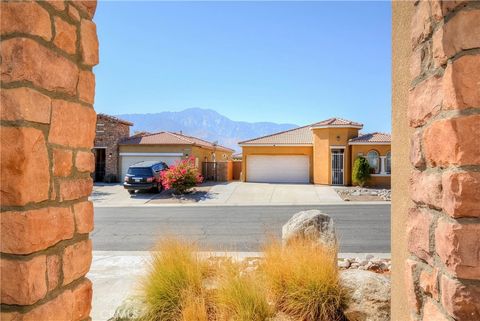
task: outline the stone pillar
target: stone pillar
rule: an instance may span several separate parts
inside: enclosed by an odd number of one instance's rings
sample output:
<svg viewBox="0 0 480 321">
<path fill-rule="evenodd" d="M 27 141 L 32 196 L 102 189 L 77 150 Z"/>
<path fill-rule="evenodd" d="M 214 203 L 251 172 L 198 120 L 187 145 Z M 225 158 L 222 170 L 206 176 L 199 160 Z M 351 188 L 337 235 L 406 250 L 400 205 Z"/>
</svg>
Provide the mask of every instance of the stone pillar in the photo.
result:
<svg viewBox="0 0 480 321">
<path fill-rule="evenodd" d="M 19 2 L 1 1 L 1 134 L 1 320 L 88 320 L 91 306 L 92 284 L 85 276 L 89 269 L 92 258 L 92 245 L 89 235 L 93 228 L 93 205 L 87 198 L 93 189 L 90 174 L 93 170 L 94 160 L 91 151 L 95 134 L 96 115 L 93 107 L 95 82 L 92 67 L 98 63 L 98 44 L 95 24 L 91 21 L 96 7 L 96 1 L 29 1 Z"/>
<path fill-rule="evenodd" d="M 480 320 L 480 53 L 480 3 L 473 1 L 420 1 L 415 4 L 411 33 L 412 60 L 411 65 L 411 86 L 408 107 L 408 120 L 413 133 L 411 137 L 410 157 L 411 165 L 410 198 L 414 201 L 408 213 L 407 228 L 407 245 L 410 256 L 406 262 L 406 285 L 411 320 L 451 320 L 462 321 Z"/>
</svg>

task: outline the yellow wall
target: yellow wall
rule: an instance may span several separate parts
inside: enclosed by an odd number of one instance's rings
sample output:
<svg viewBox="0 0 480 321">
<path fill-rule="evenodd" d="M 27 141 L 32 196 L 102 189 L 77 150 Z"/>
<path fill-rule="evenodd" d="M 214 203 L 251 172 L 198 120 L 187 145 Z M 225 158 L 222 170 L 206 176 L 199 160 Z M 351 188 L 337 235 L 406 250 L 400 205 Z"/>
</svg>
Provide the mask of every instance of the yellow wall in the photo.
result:
<svg viewBox="0 0 480 321">
<path fill-rule="evenodd" d="M 331 164 L 331 157 L 330 146 L 341 146 L 345 147 L 344 154 L 344 183 L 348 186 L 351 182 L 351 160 L 350 151 L 348 147 L 348 140 L 358 136 L 358 129 L 354 128 L 320 128 L 312 130 L 314 139 L 313 156 L 313 165 L 314 169 L 313 182 L 316 184 L 330 185 L 332 181 Z"/>
<path fill-rule="evenodd" d="M 243 146 L 242 149 L 243 160 L 242 165 L 242 181 L 246 181 L 248 176 L 246 169 L 246 165 L 248 160 L 248 155 L 306 155 L 310 157 L 310 177 L 311 183 L 313 176 L 313 148 L 310 146 Z"/>
<path fill-rule="evenodd" d="M 375 145 L 371 144 L 373 145 L 351 145 L 352 149 L 352 163 L 358 155 L 359 153 L 363 153 L 363 156 L 367 157 L 366 156 L 369 151 L 373 150 L 377 151 L 380 155 L 381 156 L 386 156 L 387 152 L 391 151 L 391 145 L 387 144 L 388 145 Z"/>
<path fill-rule="evenodd" d="M 391 152 L 391 145 L 387 144 L 388 145 L 351 145 L 351 153 L 352 155 L 351 160 L 351 164 L 352 168 L 355 160 L 361 153 L 365 158 L 370 150 L 374 150 L 378 152 L 380 156 L 386 156 L 387 152 Z M 391 176 L 390 175 L 386 176 L 372 176 L 369 180 L 366 185 L 369 186 L 390 187 L 391 183 Z M 351 179 L 351 173 L 350 176 Z"/>
<path fill-rule="evenodd" d="M 205 159 L 210 162 L 213 161 L 212 156 L 213 150 L 200 147 L 196 146 L 192 146 L 192 155 L 199 158 L 200 163 L 201 162 L 205 161 Z M 229 151 L 217 150 L 215 152 L 216 161 L 219 162 L 226 161 L 230 160 L 233 153 L 233 152 Z M 223 157 L 223 155 L 226 155 L 226 158 Z"/>
</svg>

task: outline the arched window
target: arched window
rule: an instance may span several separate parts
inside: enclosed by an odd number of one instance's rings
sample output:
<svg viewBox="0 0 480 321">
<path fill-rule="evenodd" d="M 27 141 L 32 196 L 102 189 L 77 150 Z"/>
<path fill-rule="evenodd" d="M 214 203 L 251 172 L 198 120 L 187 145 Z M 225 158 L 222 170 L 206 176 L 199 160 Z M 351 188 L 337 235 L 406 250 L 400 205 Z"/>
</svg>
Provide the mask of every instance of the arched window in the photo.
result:
<svg viewBox="0 0 480 321">
<path fill-rule="evenodd" d="M 389 152 L 391 151 L 387 152 L 385 161 L 386 165 L 385 163 L 386 170 L 385 170 L 387 174 L 391 174 L 391 152 Z"/>
<path fill-rule="evenodd" d="M 377 151 L 373 150 L 370 150 L 367 155 L 367 159 L 369 164 L 372 169 L 372 173 L 377 174 L 379 173 L 380 169 L 380 165 L 379 154 Z"/>
</svg>

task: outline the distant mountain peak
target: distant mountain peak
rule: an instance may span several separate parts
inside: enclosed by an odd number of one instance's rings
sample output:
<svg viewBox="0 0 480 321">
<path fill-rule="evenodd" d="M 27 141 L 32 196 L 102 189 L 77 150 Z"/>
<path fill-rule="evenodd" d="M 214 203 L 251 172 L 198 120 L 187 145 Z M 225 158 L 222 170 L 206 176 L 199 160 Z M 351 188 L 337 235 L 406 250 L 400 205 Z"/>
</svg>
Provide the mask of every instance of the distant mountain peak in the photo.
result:
<svg viewBox="0 0 480 321">
<path fill-rule="evenodd" d="M 162 131 L 182 132 L 186 134 L 210 141 L 218 141 L 219 144 L 240 151 L 238 143 L 240 141 L 270 134 L 298 127 L 296 124 L 279 124 L 271 122 L 256 122 L 234 121 L 212 109 L 194 107 L 179 111 L 167 111 L 156 113 L 144 113 L 120 114 L 116 116 L 134 123 L 134 125 L 131 129 L 131 134 L 137 131 L 157 132 Z"/>
</svg>

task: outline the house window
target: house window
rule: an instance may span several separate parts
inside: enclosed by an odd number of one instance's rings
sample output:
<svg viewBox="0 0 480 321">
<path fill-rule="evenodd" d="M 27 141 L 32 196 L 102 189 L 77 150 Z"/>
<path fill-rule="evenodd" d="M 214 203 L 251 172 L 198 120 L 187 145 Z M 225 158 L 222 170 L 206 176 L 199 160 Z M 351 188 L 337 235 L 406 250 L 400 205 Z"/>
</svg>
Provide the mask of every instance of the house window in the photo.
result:
<svg viewBox="0 0 480 321">
<path fill-rule="evenodd" d="M 385 165 L 387 174 L 391 174 L 391 152 L 389 152 L 391 151 L 387 152 L 386 156 Z"/>
<path fill-rule="evenodd" d="M 225 154 L 223 154 L 223 158 L 226 159 L 227 157 L 227 155 Z"/>
<path fill-rule="evenodd" d="M 371 151 L 369 151 L 367 155 L 367 159 L 369 164 L 372 169 L 372 173 L 377 174 L 380 172 L 380 166 L 379 155 L 377 151 L 373 150 Z"/>
</svg>

